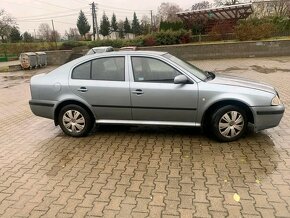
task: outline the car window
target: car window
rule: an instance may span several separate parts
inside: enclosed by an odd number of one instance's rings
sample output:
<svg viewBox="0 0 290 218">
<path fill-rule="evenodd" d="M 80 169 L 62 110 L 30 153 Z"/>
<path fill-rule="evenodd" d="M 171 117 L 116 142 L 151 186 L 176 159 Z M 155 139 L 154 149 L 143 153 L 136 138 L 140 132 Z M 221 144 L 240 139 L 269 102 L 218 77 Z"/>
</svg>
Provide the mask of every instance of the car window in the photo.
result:
<svg viewBox="0 0 290 218">
<path fill-rule="evenodd" d="M 164 62 L 153 58 L 141 57 L 132 57 L 132 61 L 134 77 L 134 81 L 137 82 L 147 82 L 168 83 L 174 83 L 174 78 L 180 74 L 179 72 L 169 65 L 165 63 Z"/>
<path fill-rule="evenodd" d="M 164 54 L 166 55 L 162 55 L 165 57 L 182 67 L 190 73 L 197 77 L 198 78 L 202 80 L 205 80 L 207 77 L 205 73 L 205 72 L 193 65 L 188 62 L 186 62 L 168 53 Z"/>
<path fill-rule="evenodd" d="M 80 65 L 74 68 L 73 72 L 72 73 L 72 78 L 75 79 L 86 79 L 84 80 L 90 79 L 90 72 L 91 66 L 91 62 L 87 62 L 85 63 Z"/>
<path fill-rule="evenodd" d="M 124 81 L 125 79 L 125 58 L 123 57 L 110 57 L 108 58 L 100 58 L 92 61 L 92 79 L 95 80 L 100 80 L 119 81 Z"/>
<path fill-rule="evenodd" d="M 86 55 L 91 55 L 95 53 L 93 50 L 94 49 L 90 49 L 87 53 Z"/>
</svg>

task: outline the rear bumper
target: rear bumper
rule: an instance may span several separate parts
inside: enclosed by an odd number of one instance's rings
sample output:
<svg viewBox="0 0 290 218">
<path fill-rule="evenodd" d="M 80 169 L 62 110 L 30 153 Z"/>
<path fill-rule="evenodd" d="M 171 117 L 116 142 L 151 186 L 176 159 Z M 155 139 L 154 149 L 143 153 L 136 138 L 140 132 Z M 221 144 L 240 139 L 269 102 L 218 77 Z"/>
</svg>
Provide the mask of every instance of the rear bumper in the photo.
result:
<svg viewBox="0 0 290 218">
<path fill-rule="evenodd" d="M 54 110 L 56 103 L 53 101 L 34 100 L 30 100 L 29 103 L 31 110 L 36 116 L 38 116 L 50 119 L 54 119 Z"/>
<path fill-rule="evenodd" d="M 257 107 L 253 107 L 251 108 L 253 112 L 254 118 L 254 127 L 255 131 L 259 131 L 265 129 L 274 127 L 278 126 L 283 116 L 285 109 L 284 105 L 278 105 L 280 106 L 275 106 Z"/>
</svg>

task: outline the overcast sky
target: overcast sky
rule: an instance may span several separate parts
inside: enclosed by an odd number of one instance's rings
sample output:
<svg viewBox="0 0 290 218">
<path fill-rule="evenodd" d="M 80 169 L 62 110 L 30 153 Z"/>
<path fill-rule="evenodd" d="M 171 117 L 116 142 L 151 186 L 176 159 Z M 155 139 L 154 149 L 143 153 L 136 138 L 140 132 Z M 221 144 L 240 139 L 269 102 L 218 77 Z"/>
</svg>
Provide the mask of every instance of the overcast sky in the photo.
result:
<svg viewBox="0 0 290 218">
<path fill-rule="evenodd" d="M 34 35 L 34 29 L 36 32 L 40 23 L 47 23 L 51 26 L 51 19 L 54 20 L 55 29 L 62 34 L 71 27 L 76 27 L 76 22 L 80 8 L 84 11 L 90 23 L 92 19 L 89 4 L 94 0 L 43 0 L 0 0 L 0 9 L 4 9 L 8 13 L 15 18 L 21 32 L 27 31 Z M 121 19 L 123 20 L 127 16 L 130 21 L 135 10 L 139 20 L 144 15 L 150 16 L 150 9 L 156 15 L 158 6 L 163 2 L 173 2 L 179 5 L 183 10 L 190 8 L 192 4 L 199 1 L 197 0 L 95 0 L 95 3 L 98 3 L 98 20 L 105 11 L 110 20 L 113 12 L 117 15 L 117 20 Z"/>
</svg>

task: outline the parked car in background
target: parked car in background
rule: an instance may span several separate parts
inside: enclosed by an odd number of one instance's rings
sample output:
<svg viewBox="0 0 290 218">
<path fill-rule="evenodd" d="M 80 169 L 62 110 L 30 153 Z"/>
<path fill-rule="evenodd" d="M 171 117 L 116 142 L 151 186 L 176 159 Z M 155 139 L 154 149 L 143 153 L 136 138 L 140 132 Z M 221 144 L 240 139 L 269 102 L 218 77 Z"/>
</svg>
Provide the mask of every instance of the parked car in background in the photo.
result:
<svg viewBox="0 0 290 218">
<path fill-rule="evenodd" d="M 128 46 L 126 47 L 122 47 L 118 50 L 123 51 L 134 51 L 138 50 L 138 47 L 134 46 Z"/>
<path fill-rule="evenodd" d="M 284 111 L 284 107 L 277 92 L 272 86 L 236 77 L 204 71 L 165 52 L 134 51 L 126 52 L 121 51 L 81 57 L 62 66 L 47 74 L 35 75 L 31 80 L 31 95 L 30 106 L 33 113 L 38 116 L 53 119 L 56 125 L 60 126 L 67 135 L 78 137 L 88 134 L 95 123 L 100 124 L 168 125 L 202 127 L 211 132 L 219 141 L 232 141 L 241 137 L 248 127 L 248 123 L 251 123 L 256 131 L 277 126 L 282 118 Z"/>
<path fill-rule="evenodd" d="M 110 46 L 104 46 L 102 47 L 95 47 L 90 49 L 86 54 L 86 55 L 90 55 L 98 53 L 110 52 L 114 51 L 114 48 Z"/>
</svg>

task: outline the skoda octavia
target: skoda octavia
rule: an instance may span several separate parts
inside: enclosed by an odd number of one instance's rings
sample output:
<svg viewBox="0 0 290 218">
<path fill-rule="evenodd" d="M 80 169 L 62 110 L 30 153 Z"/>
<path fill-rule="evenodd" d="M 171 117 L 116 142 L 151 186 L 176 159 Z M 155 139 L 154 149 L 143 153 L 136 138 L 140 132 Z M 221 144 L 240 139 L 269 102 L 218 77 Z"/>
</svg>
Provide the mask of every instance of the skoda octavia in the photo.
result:
<svg viewBox="0 0 290 218">
<path fill-rule="evenodd" d="M 233 141 L 243 136 L 250 123 L 258 131 L 277 126 L 282 118 L 284 111 L 284 107 L 279 98 L 277 91 L 271 86 L 236 77 L 229 76 L 203 71 L 192 65 L 164 52 L 134 51 L 122 51 L 85 56 L 70 62 L 48 73 L 34 76 L 31 80 L 31 96 L 30 105 L 32 112 L 36 115 L 54 120 L 55 125 L 59 125 L 66 134 L 75 137 L 87 135 L 95 124 L 115 124 L 168 125 L 201 127 L 213 134 L 218 141 Z"/>
</svg>

